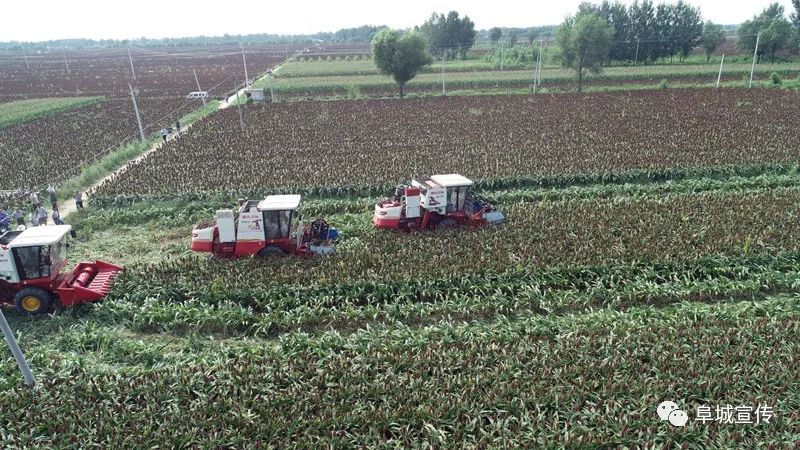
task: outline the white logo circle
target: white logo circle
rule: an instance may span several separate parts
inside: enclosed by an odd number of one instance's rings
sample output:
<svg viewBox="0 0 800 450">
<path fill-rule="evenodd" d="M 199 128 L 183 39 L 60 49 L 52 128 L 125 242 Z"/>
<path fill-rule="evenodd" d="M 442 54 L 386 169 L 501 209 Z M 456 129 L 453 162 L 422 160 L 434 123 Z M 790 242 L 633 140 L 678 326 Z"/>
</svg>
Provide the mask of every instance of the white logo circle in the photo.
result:
<svg viewBox="0 0 800 450">
<path fill-rule="evenodd" d="M 674 426 L 679 427 L 684 427 L 688 421 L 688 417 L 687 413 L 679 409 L 676 409 L 669 414 L 668 419 L 670 423 Z"/>
<path fill-rule="evenodd" d="M 669 414 L 678 409 L 678 405 L 671 401 L 665 401 L 659 404 L 657 408 L 657 412 L 659 416 L 660 420 L 665 421 L 669 419 Z"/>
</svg>

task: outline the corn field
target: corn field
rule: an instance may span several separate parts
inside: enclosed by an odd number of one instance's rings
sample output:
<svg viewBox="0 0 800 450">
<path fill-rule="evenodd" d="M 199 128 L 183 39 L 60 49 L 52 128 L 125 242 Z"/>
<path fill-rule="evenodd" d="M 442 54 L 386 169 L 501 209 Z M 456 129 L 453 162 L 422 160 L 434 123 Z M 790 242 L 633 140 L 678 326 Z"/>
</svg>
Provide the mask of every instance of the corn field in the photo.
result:
<svg viewBox="0 0 800 450">
<path fill-rule="evenodd" d="M 791 163 L 798 161 L 796 143 L 800 138 L 794 106 L 800 99 L 795 91 L 726 89 L 721 91 L 697 90 L 582 95 L 457 97 L 388 101 L 308 102 L 247 107 L 244 112 L 245 132 L 240 131 L 238 111 L 228 109 L 194 126 L 189 136 L 144 159 L 96 190 L 99 196 L 142 194 L 167 195 L 202 192 L 232 192 L 246 195 L 259 190 L 319 187 L 351 188 L 375 185 L 392 185 L 414 176 L 456 172 L 474 179 L 487 179 L 598 174 L 636 170 L 656 170 Z"/>
<path fill-rule="evenodd" d="M 0 442 L 4 447 L 225 448 L 795 448 L 800 442 L 797 366 L 800 361 L 800 182 L 796 91 L 726 89 L 522 97 L 489 97 L 249 105 L 243 109 L 247 129 L 240 133 L 238 112 L 224 109 L 196 123 L 186 136 L 171 142 L 101 186 L 90 198 L 90 207 L 68 217 L 78 234 L 70 246 L 70 262 L 103 258 L 126 267 L 107 299 L 36 318 L 7 313 L 40 384 L 36 391 L 22 387 L 12 357 L 0 357 Z M 304 195 L 300 211 L 306 220 L 323 216 L 342 233 L 334 256 L 218 259 L 188 251 L 192 227 L 224 208 L 234 208 L 238 197 L 292 192 Z M 477 191 L 506 215 L 503 225 L 413 233 L 376 230 L 370 222 L 374 206 L 395 184 L 415 176 L 452 172 L 474 178 Z M 773 407 L 768 424 L 698 423 L 697 408 L 729 404 Z M 664 400 L 674 400 L 692 419 L 684 428 L 660 421 L 655 408 Z"/>
</svg>

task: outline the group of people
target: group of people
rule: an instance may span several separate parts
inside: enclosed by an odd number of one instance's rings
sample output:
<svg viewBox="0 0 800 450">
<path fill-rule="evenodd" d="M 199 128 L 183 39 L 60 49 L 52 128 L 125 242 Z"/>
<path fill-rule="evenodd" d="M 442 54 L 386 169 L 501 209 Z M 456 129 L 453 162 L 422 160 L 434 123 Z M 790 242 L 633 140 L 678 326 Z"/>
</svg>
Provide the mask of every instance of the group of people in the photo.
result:
<svg viewBox="0 0 800 450">
<path fill-rule="evenodd" d="M 179 120 L 176 120 L 174 129 L 169 127 L 162 128 L 161 133 L 162 138 L 165 143 L 166 143 L 168 137 L 174 130 L 176 134 L 179 134 L 181 129 L 180 122 Z"/>
<path fill-rule="evenodd" d="M 26 215 L 31 226 L 44 226 L 48 224 L 48 213 L 41 201 L 37 192 L 33 191 L 29 193 L 29 198 L 31 206 L 31 212 Z M 17 207 L 12 212 L 8 212 L 6 207 L 0 207 L 0 229 L 6 230 L 11 228 L 14 223 L 19 227 L 27 227 L 26 216 L 21 207 Z M 56 190 L 51 184 L 47 189 L 47 192 L 52 208 L 50 215 L 54 224 L 59 225 L 63 225 L 57 201 Z M 76 190 L 74 196 L 76 207 L 80 209 L 84 209 L 83 200 L 83 194 L 80 190 Z"/>
</svg>

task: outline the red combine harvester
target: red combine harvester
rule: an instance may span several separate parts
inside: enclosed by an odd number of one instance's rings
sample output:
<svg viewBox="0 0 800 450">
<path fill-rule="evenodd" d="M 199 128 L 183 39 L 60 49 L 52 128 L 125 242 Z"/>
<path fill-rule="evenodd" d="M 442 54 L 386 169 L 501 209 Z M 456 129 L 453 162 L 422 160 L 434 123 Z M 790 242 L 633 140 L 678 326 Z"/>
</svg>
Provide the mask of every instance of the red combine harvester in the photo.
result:
<svg viewBox="0 0 800 450">
<path fill-rule="evenodd" d="M 0 235 L 0 302 L 12 304 L 23 314 L 42 314 L 50 311 L 54 301 L 58 301 L 62 306 L 67 306 L 100 300 L 104 298 L 110 290 L 113 280 L 123 268 L 101 261 L 79 263 L 71 272 L 65 273 L 60 272 L 66 264 L 67 236 L 72 229 L 69 225 L 31 227 L 23 231 L 8 231 Z"/>
<path fill-rule="evenodd" d="M 449 174 L 445 175 L 436 175 L 423 179 L 411 181 L 410 185 L 398 185 L 392 198 L 376 203 L 373 221 L 375 227 L 383 229 L 422 230 L 453 227 L 459 225 L 464 225 L 473 227 L 488 224 L 498 224 L 503 222 L 504 215 L 487 202 L 477 197 L 472 191 L 472 181 L 458 174 Z"/>
<path fill-rule="evenodd" d="M 216 257 L 269 256 L 283 256 L 289 254 L 305 256 L 316 254 L 331 254 L 335 252 L 334 244 L 339 233 L 323 219 L 318 219 L 307 226 L 303 225 L 297 212 L 301 199 L 301 195 L 271 195 L 260 201 L 243 201 L 238 212 L 238 218 L 234 218 L 233 210 L 217 210 L 216 220 L 204 222 L 196 226 L 192 232 L 191 250 L 198 252 L 210 252 Z"/>
</svg>

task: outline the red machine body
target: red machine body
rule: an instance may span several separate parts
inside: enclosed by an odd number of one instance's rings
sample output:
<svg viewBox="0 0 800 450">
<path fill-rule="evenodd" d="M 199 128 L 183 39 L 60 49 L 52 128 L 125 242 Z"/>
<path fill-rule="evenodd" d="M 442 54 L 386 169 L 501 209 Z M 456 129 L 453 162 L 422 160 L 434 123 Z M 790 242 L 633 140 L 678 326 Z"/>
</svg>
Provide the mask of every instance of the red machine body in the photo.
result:
<svg viewBox="0 0 800 450">
<path fill-rule="evenodd" d="M 301 199 L 301 195 L 271 195 L 260 201 L 243 201 L 236 217 L 232 210 L 218 210 L 216 220 L 200 223 L 192 230 L 191 250 L 198 252 L 209 252 L 218 257 L 273 256 L 281 256 L 289 254 L 304 256 L 319 254 L 331 254 L 335 252 L 334 244 L 339 233 L 323 219 L 318 219 L 305 227 L 300 221 L 297 212 Z"/>
<path fill-rule="evenodd" d="M 504 219 L 503 214 L 495 209 L 491 204 L 477 198 L 471 190 L 472 181 L 458 174 L 438 175 L 418 180 L 412 180 L 409 185 L 400 185 L 395 190 L 394 196 L 376 204 L 373 219 L 374 227 L 382 229 L 423 230 L 461 226 L 477 227 L 482 225 L 501 223 Z"/>
</svg>

